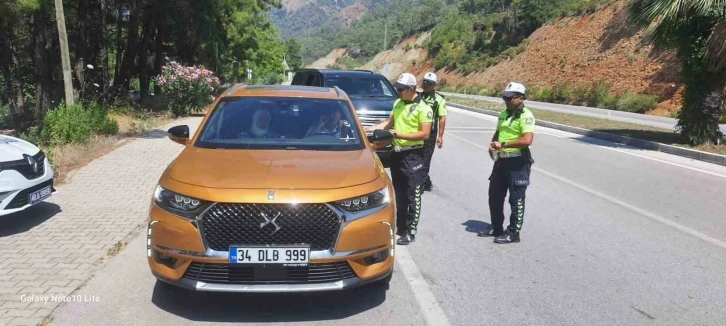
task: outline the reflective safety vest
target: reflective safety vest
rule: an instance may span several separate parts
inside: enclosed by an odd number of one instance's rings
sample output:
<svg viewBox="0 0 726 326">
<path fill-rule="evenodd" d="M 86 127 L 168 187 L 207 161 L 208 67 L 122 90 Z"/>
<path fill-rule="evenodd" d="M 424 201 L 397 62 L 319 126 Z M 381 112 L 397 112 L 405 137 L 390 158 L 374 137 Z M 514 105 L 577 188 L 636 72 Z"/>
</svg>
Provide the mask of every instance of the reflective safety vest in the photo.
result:
<svg viewBox="0 0 726 326">
<path fill-rule="evenodd" d="M 498 142 L 512 142 L 517 140 L 523 136 L 523 134 L 529 132 L 534 133 L 535 127 L 535 119 L 533 113 L 527 108 L 522 106 L 512 114 L 506 109 L 501 112 L 498 118 L 497 129 L 498 133 Z M 499 152 L 509 153 L 520 152 L 522 148 L 501 148 Z"/>
<path fill-rule="evenodd" d="M 417 96 L 412 102 L 406 102 L 401 99 L 395 101 L 392 112 L 393 120 L 393 129 L 398 133 L 405 134 L 418 132 L 419 130 L 420 123 L 433 122 L 433 111 L 429 105 L 426 102 L 422 101 L 420 96 Z M 400 139 L 394 139 L 392 143 L 394 147 L 401 147 L 422 146 L 425 142 L 422 140 L 416 140 L 416 141 Z"/>
</svg>

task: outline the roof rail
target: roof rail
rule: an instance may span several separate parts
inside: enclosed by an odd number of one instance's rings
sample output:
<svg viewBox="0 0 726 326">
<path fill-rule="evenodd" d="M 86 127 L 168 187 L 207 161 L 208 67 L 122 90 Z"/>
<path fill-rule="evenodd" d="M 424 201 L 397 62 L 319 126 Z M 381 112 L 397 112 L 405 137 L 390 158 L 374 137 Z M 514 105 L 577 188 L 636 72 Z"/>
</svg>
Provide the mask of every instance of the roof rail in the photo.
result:
<svg viewBox="0 0 726 326">
<path fill-rule="evenodd" d="M 241 87 L 246 85 L 243 83 L 238 83 L 228 89 L 226 93 L 228 95 L 232 94 L 235 91 Z"/>
<path fill-rule="evenodd" d="M 333 86 L 333 87 L 336 91 L 340 99 L 344 99 L 345 91 L 344 91 L 337 86 Z"/>
</svg>

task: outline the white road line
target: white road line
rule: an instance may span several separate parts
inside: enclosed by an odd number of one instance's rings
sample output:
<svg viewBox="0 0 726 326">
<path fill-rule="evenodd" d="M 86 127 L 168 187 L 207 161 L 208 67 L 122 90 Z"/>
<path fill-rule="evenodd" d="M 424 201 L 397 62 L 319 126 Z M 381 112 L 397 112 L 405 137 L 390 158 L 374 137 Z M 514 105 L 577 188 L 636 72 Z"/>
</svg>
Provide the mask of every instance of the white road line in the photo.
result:
<svg viewBox="0 0 726 326">
<path fill-rule="evenodd" d="M 481 134 L 489 132 L 490 133 L 494 131 L 492 130 L 448 130 L 448 129 L 445 132 L 465 133 L 479 133 Z"/>
<path fill-rule="evenodd" d="M 426 321 L 428 325 L 437 326 L 448 326 L 450 323 L 445 313 L 438 303 L 434 295 L 413 259 L 405 246 L 396 245 L 397 262 L 405 277 L 420 307 Z"/>
<path fill-rule="evenodd" d="M 596 144 L 590 144 L 592 145 L 604 149 L 616 152 L 650 160 L 695 171 L 723 178 L 726 178 L 726 175 L 708 171 L 684 165 L 663 160 L 638 154 L 618 149 Z M 447 107 L 447 111 L 448 110 L 470 116 L 479 118 L 485 120 L 493 121 L 492 119 L 488 119 L 489 116 L 480 113 L 476 113 L 460 109 L 455 108 Z M 572 137 L 557 135 L 552 133 L 544 132 L 537 132 L 540 133 L 559 138 L 568 139 L 574 141 Z M 577 136 L 584 138 L 590 138 L 585 136 Z M 539 128 L 547 128 L 545 127 L 536 127 Z"/>
<path fill-rule="evenodd" d="M 473 130 L 495 130 L 495 128 L 487 127 L 468 127 L 464 126 L 458 127 L 448 127 L 444 130 L 466 130 L 470 129 Z"/>
<path fill-rule="evenodd" d="M 533 166 L 532 169 L 577 188 L 618 205 L 628 209 L 659 222 L 694 236 L 698 238 L 720 247 L 726 250 L 726 242 L 714 238 L 684 226 L 650 212 L 642 209 L 610 196 L 565 178 Z M 488 148 L 459 136 L 451 135 L 453 137 L 483 150 L 488 151 Z"/>
</svg>

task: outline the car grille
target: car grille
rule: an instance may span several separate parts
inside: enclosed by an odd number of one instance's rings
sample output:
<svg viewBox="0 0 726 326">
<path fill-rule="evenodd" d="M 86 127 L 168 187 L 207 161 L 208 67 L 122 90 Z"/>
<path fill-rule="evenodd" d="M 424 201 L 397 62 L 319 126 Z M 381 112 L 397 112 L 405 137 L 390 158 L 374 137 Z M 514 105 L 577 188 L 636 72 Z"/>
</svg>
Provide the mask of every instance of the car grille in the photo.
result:
<svg viewBox="0 0 726 326">
<path fill-rule="evenodd" d="M 33 192 L 37 191 L 45 187 L 50 185 L 52 191 L 54 191 L 53 184 L 53 179 L 50 180 L 29 188 L 23 190 L 18 193 L 10 202 L 5 209 L 13 209 L 20 208 L 28 204 L 28 195 Z"/>
<path fill-rule="evenodd" d="M 202 235 L 208 247 L 217 251 L 228 251 L 231 245 L 278 245 L 309 244 L 312 250 L 325 250 L 333 247 L 337 238 L 342 219 L 324 204 L 300 204 L 296 205 L 282 204 L 236 204 L 218 203 L 206 212 L 201 223 Z M 276 216 L 274 223 L 267 223 L 263 215 L 271 220 Z M 276 232 L 275 223 L 279 228 Z"/>
<path fill-rule="evenodd" d="M 23 175 L 26 179 L 31 180 L 36 179 L 44 175 L 45 171 L 45 156 L 42 150 L 38 152 L 38 153 L 32 156 L 37 163 L 38 170 L 34 173 L 31 166 L 26 159 L 19 160 L 2 163 L 2 170 L 14 170 L 18 172 Z"/>
<path fill-rule="evenodd" d="M 274 279 L 262 279 L 255 277 L 255 269 L 261 267 L 247 266 L 237 266 L 233 264 L 205 263 L 192 262 L 184 274 L 184 278 L 195 281 L 199 281 L 207 283 L 222 284 L 252 285 L 259 284 L 297 284 L 326 283 L 338 281 L 356 277 L 355 273 L 347 262 L 343 262 L 316 264 L 310 264 L 305 267 L 280 267 L 280 271 L 279 276 Z M 264 269 L 259 269 L 256 274 L 267 274 Z"/>
<path fill-rule="evenodd" d="M 368 126 L 377 124 L 388 118 L 388 116 L 386 115 L 359 115 L 359 121 L 360 119 L 362 125 L 364 126 Z"/>
</svg>

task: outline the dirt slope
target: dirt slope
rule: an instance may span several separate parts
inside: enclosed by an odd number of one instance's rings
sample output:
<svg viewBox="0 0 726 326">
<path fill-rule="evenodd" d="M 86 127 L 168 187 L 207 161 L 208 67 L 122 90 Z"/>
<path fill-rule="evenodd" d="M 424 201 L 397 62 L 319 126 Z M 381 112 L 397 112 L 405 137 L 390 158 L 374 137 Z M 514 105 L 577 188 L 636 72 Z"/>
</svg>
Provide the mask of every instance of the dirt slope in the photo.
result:
<svg viewBox="0 0 726 326">
<path fill-rule="evenodd" d="M 526 50 L 513 59 L 498 64 L 483 71 L 464 76 L 456 72 L 444 69 L 437 71 L 442 81 L 451 86 L 465 85 L 493 88 L 511 81 L 521 82 L 528 86 L 535 86 L 551 88 L 559 83 L 567 83 L 574 86 L 605 80 L 611 84 L 613 92 L 630 91 L 658 96 L 659 106 L 648 114 L 668 116 L 680 108 L 682 84 L 678 82 L 680 66 L 671 52 L 658 53 L 653 51 L 651 46 L 641 45 L 643 32 L 628 23 L 625 8 L 626 0 L 620 0 L 588 16 L 561 19 L 539 29 L 531 35 Z M 394 49 L 380 53 L 361 68 L 381 72 L 387 64 L 390 68 L 387 77 L 393 79 L 405 70 L 422 77 L 424 73 L 433 69 L 427 52 L 422 48 L 416 48 L 415 44 L 424 45 L 431 33 L 425 33 L 400 42 Z M 340 49 L 332 52 L 341 55 Z M 406 43 L 411 50 L 406 51 Z"/>
<path fill-rule="evenodd" d="M 306 67 L 314 69 L 325 69 L 329 66 L 334 65 L 338 59 L 348 54 L 348 49 L 335 49 L 326 56 L 315 61 Z"/>
<path fill-rule="evenodd" d="M 564 82 L 575 85 L 592 83 L 602 79 L 611 83 L 613 92 L 621 92 L 626 90 L 658 96 L 660 106 L 650 114 L 666 115 L 680 107 L 680 93 L 683 87 L 677 80 L 680 66 L 671 53 L 656 53 L 649 46 L 645 47 L 641 46 L 642 32 L 628 24 L 626 11 L 624 9 L 625 1 L 619 1 L 591 15 L 580 18 L 569 18 L 560 20 L 549 26 L 544 26 L 531 35 L 528 48 L 513 60 L 505 61 L 482 72 L 475 73 L 465 77 L 451 71 L 438 71 L 442 78 L 450 85 L 476 85 L 491 86 L 504 84 L 511 80 L 544 87 L 551 87 L 558 83 Z"/>
<path fill-rule="evenodd" d="M 370 61 L 358 69 L 366 69 L 380 72 L 389 79 L 395 80 L 402 72 L 410 72 L 410 68 L 426 61 L 428 53 L 423 46 L 428 39 L 431 33 L 427 32 L 420 35 L 417 35 L 403 40 L 397 44 L 390 50 L 384 51 L 378 54 Z"/>
</svg>

